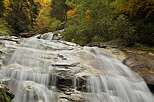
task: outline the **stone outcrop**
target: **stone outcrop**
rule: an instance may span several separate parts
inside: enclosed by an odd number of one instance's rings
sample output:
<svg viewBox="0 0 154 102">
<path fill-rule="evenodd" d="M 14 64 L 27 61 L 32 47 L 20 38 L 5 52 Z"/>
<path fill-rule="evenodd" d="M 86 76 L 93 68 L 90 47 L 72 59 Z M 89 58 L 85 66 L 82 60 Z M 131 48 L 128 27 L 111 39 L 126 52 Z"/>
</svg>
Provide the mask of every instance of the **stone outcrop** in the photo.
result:
<svg viewBox="0 0 154 102">
<path fill-rule="evenodd" d="M 30 32 L 22 32 L 24 33 L 19 33 L 19 35 L 18 36 L 26 38 L 31 37 L 35 35 L 36 35 L 36 33 Z"/>
<path fill-rule="evenodd" d="M 123 63 L 130 67 L 133 70 L 139 74 L 146 82 L 152 92 L 154 93 L 154 54 L 152 52 L 138 51 L 128 51 L 130 50 L 124 52 L 126 56 L 126 57 L 123 61 Z"/>
<path fill-rule="evenodd" d="M 15 49 L 17 49 L 17 48 L 20 43 L 20 41 L 23 39 L 13 36 L 0 36 L 0 68 L 8 63 L 9 60 L 13 53 L 14 53 Z"/>
</svg>

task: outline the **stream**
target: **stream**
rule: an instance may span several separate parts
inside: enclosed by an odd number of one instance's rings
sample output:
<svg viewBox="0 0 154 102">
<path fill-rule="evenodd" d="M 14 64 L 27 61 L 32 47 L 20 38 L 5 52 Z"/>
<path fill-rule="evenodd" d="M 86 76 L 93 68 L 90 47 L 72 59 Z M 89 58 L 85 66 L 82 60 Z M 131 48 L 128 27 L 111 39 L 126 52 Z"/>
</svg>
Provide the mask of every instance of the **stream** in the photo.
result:
<svg viewBox="0 0 154 102">
<path fill-rule="evenodd" d="M 9 88 L 15 95 L 13 102 L 154 102 L 154 98 L 143 79 L 136 73 L 116 59 L 112 57 L 112 53 L 106 51 L 95 47 L 82 47 L 76 44 L 57 39 L 54 37 L 53 33 L 45 33 L 45 34 L 23 39 L 20 44 L 14 43 L 5 43 L 5 47 L 11 49 L 11 48 L 15 49 L 8 58 L 7 63 L 2 66 L 0 70 L 0 81 L 8 86 Z"/>
</svg>

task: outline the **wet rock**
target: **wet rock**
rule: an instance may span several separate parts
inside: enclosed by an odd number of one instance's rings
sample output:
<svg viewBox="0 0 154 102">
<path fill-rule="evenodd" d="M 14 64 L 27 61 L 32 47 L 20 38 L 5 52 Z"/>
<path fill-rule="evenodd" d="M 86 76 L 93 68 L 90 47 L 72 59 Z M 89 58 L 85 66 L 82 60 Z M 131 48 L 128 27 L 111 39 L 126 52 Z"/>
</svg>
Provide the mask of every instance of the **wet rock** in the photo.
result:
<svg viewBox="0 0 154 102">
<path fill-rule="evenodd" d="M 141 74 L 141 75 L 143 78 L 147 83 L 147 84 L 152 85 L 154 85 L 154 74 Z"/>
<path fill-rule="evenodd" d="M 69 98 L 69 100 L 73 101 L 74 102 L 82 102 L 84 98 L 82 94 L 78 94 L 74 93 L 76 94 L 71 94 Z"/>
<path fill-rule="evenodd" d="M 50 40 L 50 41 L 53 40 L 62 40 L 62 37 L 60 33 L 58 32 L 49 32 L 38 36 L 37 38 L 39 39 Z"/>
<path fill-rule="evenodd" d="M 51 32 L 47 33 L 44 34 L 39 36 L 38 38 L 46 40 L 50 40 L 50 42 L 53 38 L 53 33 Z"/>
<path fill-rule="evenodd" d="M 70 87 L 71 89 L 72 86 L 72 80 L 70 79 L 62 78 L 58 77 L 60 78 L 57 78 L 57 88 L 62 91 L 68 91 Z"/>
<path fill-rule="evenodd" d="M 62 43 L 68 46 L 72 46 L 77 47 L 78 46 L 79 48 L 79 45 L 78 45 L 74 43 L 64 41 L 60 40 L 58 42 Z"/>
<path fill-rule="evenodd" d="M 123 63 L 127 65 L 131 68 L 136 71 L 136 70 L 145 69 L 149 70 L 154 71 L 154 56 L 149 56 L 135 55 L 132 55 L 128 56 L 125 60 L 124 58 Z"/>
<path fill-rule="evenodd" d="M 133 70 L 139 74 L 145 81 L 149 87 L 152 92 L 154 93 L 154 57 L 153 53 L 149 53 L 141 51 L 135 52 L 137 51 L 129 51 L 129 54 L 127 51 L 126 56 L 127 56 L 123 61 L 124 64 L 128 66 Z"/>
<path fill-rule="evenodd" d="M 63 60 L 68 60 L 62 55 L 58 54 L 58 58 L 59 57 Z"/>
<path fill-rule="evenodd" d="M 69 102 L 69 100 L 67 99 L 62 99 L 57 102 Z"/>
<path fill-rule="evenodd" d="M 70 95 L 74 93 L 69 91 L 67 92 L 63 92 L 67 95 Z"/>
<path fill-rule="evenodd" d="M 5 40 L 17 43 L 19 44 L 19 41 L 14 39 L 10 39 L 4 38 L 2 39 L 0 39 L 1 40 Z"/>
<path fill-rule="evenodd" d="M 74 92 L 71 92 L 73 93 L 68 95 L 64 93 L 59 93 L 59 97 L 60 97 L 58 102 L 64 102 L 62 101 L 66 102 L 64 101 L 69 102 L 84 102 L 85 98 L 84 94 L 78 91 Z"/>
<path fill-rule="evenodd" d="M 78 91 L 85 92 L 87 91 L 87 87 L 86 86 L 87 82 L 87 78 L 81 77 L 74 78 L 72 77 L 73 78 L 69 77 L 71 78 L 61 77 L 57 77 L 56 80 L 57 80 L 56 85 L 58 90 L 63 92 L 66 94 L 64 95 L 69 95 L 74 94 L 74 92 L 78 90 Z"/>
<path fill-rule="evenodd" d="M 60 33 L 54 33 L 53 40 L 59 40 L 63 39 L 63 38 Z"/>
<path fill-rule="evenodd" d="M 22 32 L 24 33 L 19 33 L 20 38 L 21 37 L 25 37 L 26 38 L 31 37 L 35 35 L 35 33 L 31 32 Z"/>
<path fill-rule="evenodd" d="M 61 34 L 64 30 L 65 32 L 64 28 L 63 30 L 61 30 L 53 32 L 54 36 L 53 35 L 53 40 L 62 40 L 63 38 Z"/>
<path fill-rule="evenodd" d="M 154 94 L 154 74 L 140 74 L 141 76 L 146 82 L 151 92 Z"/>
<path fill-rule="evenodd" d="M 61 66 L 66 67 L 74 67 L 78 65 L 80 63 L 71 63 L 73 64 L 67 63 L 54 63 L 56 64 L 52 64 L 52 66 L 63 67 Z M 62 59 L 65 60 L 67 59 Z"/>
<path fill-rule="evenodd" d="M 154 94 L 154 85 L 148 84 L 147 84 L 151 92 Z"/>
<path fill-rule="evenodd" d="M 7 64 L 9 60 L 13 53 L 14 53 L 15 49 L 17 49 L 17 46 L 15 45 L 19 45 L 21 40 L 20 38 L 13 36 L 0 36 L 0 67 L 2 67 L 2 66 Z"/>
</svg>

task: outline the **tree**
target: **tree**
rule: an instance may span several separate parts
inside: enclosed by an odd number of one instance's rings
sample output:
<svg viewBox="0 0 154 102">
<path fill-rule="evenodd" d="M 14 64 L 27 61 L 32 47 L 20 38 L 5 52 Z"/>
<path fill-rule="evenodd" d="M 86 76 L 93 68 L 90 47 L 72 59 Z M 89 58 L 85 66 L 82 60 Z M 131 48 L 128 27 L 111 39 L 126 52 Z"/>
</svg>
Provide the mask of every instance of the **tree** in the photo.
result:
<svg viewBox="0 0 154 102">
<path fill-rule="evenodd" d="M 3 0 L 0 0 L 0 17 L 2 17 L 4 9 Z"/>
<path fill-rule="evenodd" d="M 5 13 L 6 13 L 5 19 L 6 18 L 9 25 L 11 25 L 12 29 L 15 29 L 13 30 L 17 32 L 15 33 L 26 32 L 30 31 L 33 27 L 33 23 L 34 23 L 38 13 L 37 7 L 38 5 L 33 1 L 35 0 L 10 0 L 6 11 Z"/>
<path fill-rule="evenodd" d="M 64 34 L 64 35 L 67 40 L 75 42 L 80 44 L 84 44 L 91 43 L 95 41 L 108 41 L 112 39 L 114 25 L 114 21 L 112 19 L 112 10 L 107 2 L 102 0 L 70 0 L 72 1 L 67 0 L 67 4 L 72 7 L 72 10 L 70 10 L 67 12 L 67 16 L 69 20 L 66 25 L 66 31 Z"/>
<path fill-rule="evenodd" d="M 53 9 L 51 11 L 51 17 L 54 17 L 58 20 L 65 21 L 66 19 L 66 15 L 67 11 L 71 8 L 69 6 L 65 4 L 66 0 L 52 0 L 51 2 L 51 6 Z"/>
<path fill-rule="evenodd" d="M 33 30 L 37 32 L 42 33 L 51 31 L 51 26 L 50 28 L 51 24 L 51 20 L 50 13 L 51 9 L 52 9 L 50 5 L 51 1 L 52 0 L 35 0 L 35 2 L 39 3 L 39 7 L 38 8 L 39 12 L 37 16 L 36 21 L 34 24 L 36 25 Z"/>
<path fill-rule="evenodd" d="M 126 45 L 127 42 L 127 45 L 134 45 L 136 43 L 152 45 L 154 44 L 154 26 L 154 1 L 152 0 L 114 0 L 116 1 L 111 4 L 113 5 L 114 3 L 115 10 L 115 14 L 119 16 L 116 17 L 123 15 L 125 15 L 125 18 L 128 19 L 131 24 L 131 26 L 127 26 L 127 29 L 132 29 L 133 27 L 133 32 L 129 33 L 128 30 L 124 32 L 127 32 L 125 33 L 120 34 L 126 37 L 124 38 L 122 37 L 121 36 L 122 41 L 123 39 Z M 126 21 L 122 20 L 120 21 L 124 21 L 124 22 Z M 125 38 L 126 38 L 128 39 L 126 40 Z M 123 27 L 125 26 L 120 26 Z M 127 35 L 124 35 L 125 34 Z"/>
</svg>

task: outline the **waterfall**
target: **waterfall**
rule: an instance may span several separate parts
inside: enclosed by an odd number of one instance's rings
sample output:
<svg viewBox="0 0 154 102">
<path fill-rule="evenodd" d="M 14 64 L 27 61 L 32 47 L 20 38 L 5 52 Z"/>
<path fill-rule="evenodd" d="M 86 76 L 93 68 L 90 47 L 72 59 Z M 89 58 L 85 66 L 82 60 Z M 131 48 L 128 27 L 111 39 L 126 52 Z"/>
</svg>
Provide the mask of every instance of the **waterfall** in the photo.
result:
<svg viewBox="0 0 154 102">
<path fill-rule="evenodd" d="M 32 38 L 23 39 L 23 42 L 17 46 L 18 45 L 13 45 L 17 48 L 12 56 L 9 60 L 8 64 L 4 66 L 0 71 L 0 80 L 8 86 L 12 90 L 16 97 L 11 101 L 16 102 L 77 102 L 154 102 L 154 98 L 143 79 L 136 73 L 116 59 L 112 58 L 112 53 L 106 52 L 96 47 L 82 47 L 72 43 L 60 40 L 53 40 L 53 33 L 45 33 L 47 34 L 31 37 Z M 9 43 L 6 45 L 10 47 Z M 76 99 L 78 101 L 73 101 Z"/>
<path fill-rule="evenodd" d="M 55 85 L 54 83 L 56 82 L 55 77 L 50 75 L 49 70 L 49 63 L 50 63 L 47 59 L 49 55 L 48 54 L 43 44 L 46 41 L 38 39 L 35 37 L 31 37 L 33 38 L 25 39 L 25 40 L 18 49 L 17 49 L 8 63 L 8 65 L 0 71 L 1 77 L 2 78 L 8 78 L 10 81 L 7 83 L 10 89 L 15 93 L 15 97 L 13 100 L 13 102 L 54 102 L 56 101 L 55 97 L 55 93 L 53 90 L 51 85 Z M 46 35 L 47 40 L 51 40 L 53 36 L 52 35 L 48 36 Z"/>
<path fill-rule="evenodd" d="M 112 58 L 110 53 L 104 52 L 99 49 L 95 47 L 84 47 L 84 51 L 87 53 L 86 57 L 91 60 L 90 63 L 93 67 L 98 69 L 103 72 L 102 73 L 101 75 L 94 76 L 90 76 L 89 75 L 87 84 L 88 92 L 87 94 L 88 98 L 87 102 L 154 102 L 154 100 L 153 95 L 152 95 L 143 79 L 137 74 L 124 65 L 119 61 L 115 59 Z"/>
</svg>

